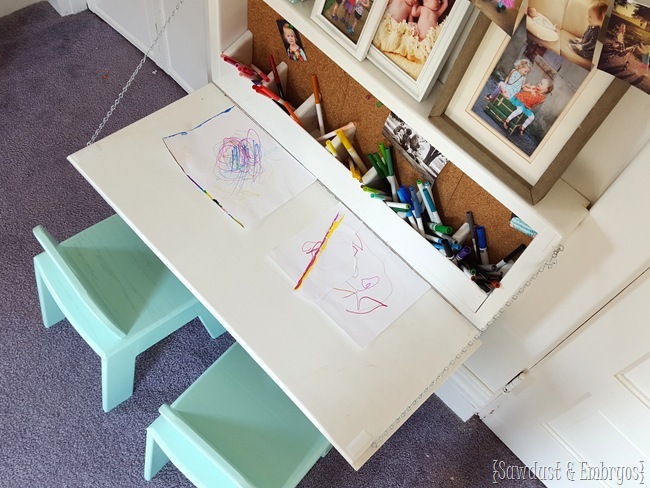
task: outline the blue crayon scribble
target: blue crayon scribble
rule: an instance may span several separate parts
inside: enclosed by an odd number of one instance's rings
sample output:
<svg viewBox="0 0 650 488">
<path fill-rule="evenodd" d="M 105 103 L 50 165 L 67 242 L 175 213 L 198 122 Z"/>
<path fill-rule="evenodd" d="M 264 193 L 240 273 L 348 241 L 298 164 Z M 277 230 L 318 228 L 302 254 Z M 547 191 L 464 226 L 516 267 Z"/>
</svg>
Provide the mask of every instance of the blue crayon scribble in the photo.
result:
<svg viewBox="0 0 650 488">
<path fill-rule="evenodd" d="M 234 192 L 241 190 L 247 181 L 254 182 L 264 173 L 264 168 L 262 164 L 262 147 L 257 132 L 252 129 L 248 129 L 246 137 L 241 138 L 234 136 L 224 138 L 223 142 L 215 147 L 215 166 L 214 171 L 217 178 L 223 180 L 233 187 Z"/>
</svg>

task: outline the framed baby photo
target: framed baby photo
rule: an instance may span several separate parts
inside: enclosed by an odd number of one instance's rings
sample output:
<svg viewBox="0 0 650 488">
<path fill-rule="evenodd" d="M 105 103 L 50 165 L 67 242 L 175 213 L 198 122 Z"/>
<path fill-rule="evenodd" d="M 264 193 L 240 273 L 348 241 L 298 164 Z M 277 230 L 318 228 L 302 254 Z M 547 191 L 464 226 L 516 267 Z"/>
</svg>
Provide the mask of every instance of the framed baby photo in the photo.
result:
<svg viewBox="0 0 650 488">
<path fill-rule="evenodd" d="M 374 34 L 367 57 L 416 100 L 420 101 L 428 95 L 453 46 L 473 9 L 471 3 L 466 0 L 390 0 L 382 12 L 378 28 Z"/>
<path fill-rule="evenodd" d="M 481 14 L 448 78 L 442 93 L 435 102 L 429 120 L 477 160 L 532 204 L 540 202 L 627 90 L 625 84 L 598 70 L 589 71 L 537 43 L 528 33 L 524 20 L 511 37 Z"/>
<path fill-rule="evenodd" d="M 388 0 L 315 0 L 311 16 L 312 20 L 323 29 L 357 59 L 362 60 L 366 57 L 373 35 L 378 25 L 385 7 Z"/>
</svg>

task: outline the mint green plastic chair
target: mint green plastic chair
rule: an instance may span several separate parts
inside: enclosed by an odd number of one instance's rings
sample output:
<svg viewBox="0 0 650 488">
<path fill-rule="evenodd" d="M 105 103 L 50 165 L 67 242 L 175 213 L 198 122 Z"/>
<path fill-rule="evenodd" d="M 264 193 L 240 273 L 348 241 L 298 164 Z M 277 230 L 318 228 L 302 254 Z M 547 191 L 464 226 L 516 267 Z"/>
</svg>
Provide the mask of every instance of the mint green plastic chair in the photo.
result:
<svg viewBox="0 0 650 488">
<path fill-rule="evenodd" d="M 150 480 L 169 460 L 198 488 L 231 487 L 284 488 L 295 487 L 320 457 L 324 456 L 331 447 L 329 443 L 285 394 L 236 342 L 170 406 L 165 404 L 160 407 L 160 415 L 147 429 L 144 478 Z"/>
<path fill-rule="evenodd" d="M 198 316 L 213 339 L 225 331 L 218 322 L 118 216 L 115 215 L 58 244 L 42 226 L 36 227 L 33 232 L 45 251 L 34 258 L 37 285 L 44 325 L 48 328 L 66 318 L 80 335 L 101 358 L 102 382 L 102 407 L 107 412 L 128 398 L 133 394 L 136 356 Z"/>
</svg>

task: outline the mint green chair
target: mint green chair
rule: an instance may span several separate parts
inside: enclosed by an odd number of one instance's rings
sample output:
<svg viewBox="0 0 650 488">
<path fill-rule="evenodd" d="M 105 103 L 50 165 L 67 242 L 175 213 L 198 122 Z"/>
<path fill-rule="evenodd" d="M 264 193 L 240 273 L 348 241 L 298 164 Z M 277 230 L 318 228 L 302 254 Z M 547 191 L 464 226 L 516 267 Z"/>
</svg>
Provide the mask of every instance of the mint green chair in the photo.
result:
<svg viewBox="0 0 650 488">
<path fill-rule="evenodd" d="M 136 356 L 198 316 L 213 338 L 224 332 L 222 326 L 116 214 L 58 244 L 41 225 L 32 231 L 45 251 L 34 258 L 37 285 L 44 325 L 48 328 L 66 318 L 80 335 L 101 358 L 102 382 L 102 407 L 107 412 L 128 398 L 133 394 Z"/>
<path fill-rule="evenodd" d="M 144 478 L 150 480 L 170 460 L 198 488 L 229 487 L 285 488 L 295 487 L 320 457 L 325 455 L 331 447 L 328 442 L 285 394 L 236 342 L 170 406 L 165 404 L 160 407 L 160 415 L 147 429 Z"/>
</svg>

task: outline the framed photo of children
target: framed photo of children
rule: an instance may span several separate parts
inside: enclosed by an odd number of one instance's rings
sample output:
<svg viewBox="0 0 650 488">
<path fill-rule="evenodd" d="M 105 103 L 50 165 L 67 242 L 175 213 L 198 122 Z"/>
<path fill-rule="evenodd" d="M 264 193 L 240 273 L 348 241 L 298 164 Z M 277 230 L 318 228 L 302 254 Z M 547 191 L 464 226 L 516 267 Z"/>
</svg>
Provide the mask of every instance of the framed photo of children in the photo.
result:
<svg viewBox="0 0 650 488">
<path fill-rule="evenodd" d="M 428 95 L 436 78 L 447 59 L 452 48 L 473 9 L 468 0 L 389 0 L 381 16 L 381 20 L 372 40 L 368 55 L 368 59 L 380 68 L 409 94 L 419 101 Z"/>
<path fill-rule="evenodd" d="M 435 103 L 430 118 L 431 122 L 456 141 L 475 158 L 533 204 L 543 198 L 626 91 L 625 84 L 598 70 L 588 70 L 540 44 L 526 29 L 527 18 L 518 27 L 511 38 L 496 25 L 490 24 L 481 40 L 467 38 L 475 44 L 467 54 L 459 56 L 460 66 L 454 65 L 443 95 L 440 104 Z"/>
<path fill-rule="evenodd" d="M 607 30 L 601 37 L 603 41 L 603 47 L 599 61 L 598 68 L 615 76 L 650 94 L 650 7 L 633 0 L 616 0 Z"/>
<path fill-rule="evenodd" d="M 379 23 L 384 8 L 388 0 L 316 0 L 311 14 L 311 19 L 354 56 L 359 60 L 363 60 L 366 56 L 374 33 Z"/>
</svg>

